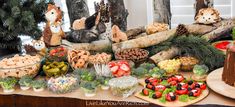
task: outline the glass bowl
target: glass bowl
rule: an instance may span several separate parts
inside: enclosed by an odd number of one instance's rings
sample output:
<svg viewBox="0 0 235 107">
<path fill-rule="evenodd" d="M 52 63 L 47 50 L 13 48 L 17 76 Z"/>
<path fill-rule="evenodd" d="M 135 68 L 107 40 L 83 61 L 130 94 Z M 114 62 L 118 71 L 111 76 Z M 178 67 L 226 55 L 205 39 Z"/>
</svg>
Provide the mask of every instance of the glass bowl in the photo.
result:
<svg viewBox="0 0 235 107">
<path fill-rule="evenodd" d="M 67 62 L 60 62 L 53 61 L 55 62 L 46 62 L 46 64 L 44 64 L 42 68 L 43 68 L 43 70 L 47 77 L 57 77 L 63 75 L 65 75 L 68 71 L 70 66 L 69 65 Z M 53 63 L 57 63 L 58 64 L 53 64 Z M 63 67 L 62 64 L 62 63 L 63 63 Z"/>
<path fill-rule="evenodd" d="M 8 77 L 12 77 L 21 78 L 23 76 L 28 75 L 33 76 L 33 77 L 37 75 L 39 71 L 42 59 L 40 56 L 34 55 L 36 56 L 27 55 L 15 54 L 11 54 L 13 55 L 8 55 L 1 58 L 0 59 L 0 77 L 3 78 Z"/>
</svg>

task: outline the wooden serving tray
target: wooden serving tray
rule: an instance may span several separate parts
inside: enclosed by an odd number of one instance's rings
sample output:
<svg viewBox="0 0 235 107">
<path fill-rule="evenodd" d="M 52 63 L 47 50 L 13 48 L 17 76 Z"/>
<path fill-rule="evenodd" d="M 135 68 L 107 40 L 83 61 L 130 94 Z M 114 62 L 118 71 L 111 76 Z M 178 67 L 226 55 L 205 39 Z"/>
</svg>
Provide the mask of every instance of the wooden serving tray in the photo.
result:
<svg viewBox="0 0 235 107">
<path fill-rule="evenodd" d="M 221 69 L 218 69 L 210 73 L 207 78 L 207 83 L 210 88 L 217 93 L 227 97 L 235 99 L 235 87 L 233 87 L 227 84 L 223 81 L 222 80 L 222 76 L 223 68 L 219 68 Z"/>
<path fill-rule="evenodd" d="M 158 99 L 154 99 L 148 97 L 150 96 L 144 96 L 140 94 L 141 92 L 141 91 L 135 94 L 136 97 L 144 100 L 157 105 L 163 106 L 178 107 L 191 105 L 202 100 L 208 96 L 209 92 L 209 90 L 207 89 L 205 90 L 204 90 L 200 96 L 193 100 L 191 100 L 187 102 L 183 102 L 177 101 L 179 100 L 172 102 L 168 102 L 164 103 L 160 102 Z"/>
</svg>

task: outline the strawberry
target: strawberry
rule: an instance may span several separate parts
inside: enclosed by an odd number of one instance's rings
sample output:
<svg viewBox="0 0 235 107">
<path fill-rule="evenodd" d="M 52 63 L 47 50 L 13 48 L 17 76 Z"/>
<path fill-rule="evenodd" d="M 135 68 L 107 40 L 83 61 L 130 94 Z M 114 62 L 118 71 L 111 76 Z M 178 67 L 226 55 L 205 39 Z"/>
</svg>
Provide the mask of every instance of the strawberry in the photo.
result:
<svg viewBox="0 0 235 107">
<path fill-rule="evenodd" d="M 128 65 L 124 64 L 123 63 L 120 67 L 120 69 L 126 71 L 130 71 L 130 67 Z"/>
<path fill-rule="evenodd" d="M 64 53 L 60 53 L 59 56 L 59 57 L 63 57 L 65 54 Z"/>
<path fill-rule="evenodd" d="M 116 63 L 120 66 L 124 64 L 126 65 L 130 65 L 129 64 L 128 62 L 124 60 L 121 60 Z"/>
<path fill-rule="evenodd" d="M 132 72 L 128 72 L 124 74 L 125 76 L 129 76 L 131 73 Z"/>
<path fill-rule="evenodd" d="M 117 72 L 119 68 L 118 66 L 114 66 L 109 69 L 113 72 Z"/>
<path fill-rule="evenodd" d="M 114 62 L 109 62 L 108 65 L 110 68 L 114 66 L 116 66 L 118 65 Z"/>
<path fill-rule="evenodd" d="M 149 95 L 149 91 L 147 89 L 143 89 L 142 91 L 143 95 L 148 96 Z"/>
<path fill-rule="evenodd" d="M 52 55 L 56 53 L 57 51 L 54 49 L 53 49 L 49 52 L 50 54 L 51 55 Z"/>
<path fill-rule="evenodd" d="M 122 70 L 118 70 L 117 75 L 117 77 L 120 77 L 124 75 L 125 73 L 126 72 Z"/>
</svg>

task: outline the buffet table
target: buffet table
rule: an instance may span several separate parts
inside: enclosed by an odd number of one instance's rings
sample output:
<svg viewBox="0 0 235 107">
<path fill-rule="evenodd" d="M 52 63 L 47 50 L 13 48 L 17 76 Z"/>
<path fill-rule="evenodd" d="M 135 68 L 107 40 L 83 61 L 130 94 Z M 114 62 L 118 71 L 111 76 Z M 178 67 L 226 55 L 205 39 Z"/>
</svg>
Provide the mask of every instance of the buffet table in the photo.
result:
<svg viewBox="0 0 235 107">
<path fill-rule="evenodd" d="M 141 106 L 152 105 L 154 104 L 149 104 L 148 102 L 144 101 L 133 96 L 126 98 L 128 99 L 124 99 L 117 97 L 113 96 L 110 91 L 106 91 L 98 90 L 96 96 L 91 98 L 85 97 L 83 91 L 79 89 L 71 93 L 65 94 L 60 94 L 60 95 L 52 93 L 46 90 L 42 92 L 37 93 L 32 90 L 22 91 L 18 88 L 14 92 L 10 94 L 4 94 L 1 89 L 0 94 L 0 106 L 15 107 L 23 107 L 27 106 L 42 107 L 48 106 L 53 107 L 63 106 L 72 107 L 78 106 L 78 105 L 82 107 L 87 106 L 102 106 L 106 105 L 113 106 Z M 223 96 L 216 93 L 211 90 L 208 96 L 203 100 L 195 104 L 196 105 L 218 105 L 231 106 L 235 106 L 235 101 L 232 99 Z M 192 73 L 184 73 L 186 72 L 182 73 L 189 76 Z M 138 90 L 142 90 L 142 86 L 138 86 Z"/>
<path fill-rule="evenodd" d="M 58 95 L 50 92 L 46 90 L 42 92 L 35 92 L 31 89 L 26 91 L 21 91 L 18 86 L 17 88 L 14 92 L 9 94 L 3 93 L 2 88 L 0 90 L 0 107 L 31 107 L 29 106 L 38 107 L 65 107 L 63 106 L 70 107 L 74 107 L 78 106 L 82 107 L 89 106 L 111 106 L 118 106 L 122 107 L 134 106 L 132 107 L 141 106 L 145 107 L 148 106 L 157 106 L 135 97 L 134 95 L 125 99 L 119 98 L 112 95 L 110 91 L 106 91 L 98 90 L 97 94 L 95 97 L 89 98 L 85 97 L 83 91 L 79 89 L 71 93 Z M 200 106 L 205 105 L 206 107 L 211 106 L 219 105 L 228 106 L 235 106 L 235 100 L 230 98 L 228 98 L 216 93 L 210 89 L 210 93 L 209 94 L 206 98 L 201 101 L 200 101 L 193 105 L 194 106 Z M 189 76 L 193 73 L 189 72 L 182 72 L 184 76 Z M 143 86 L 139 86 L 137 91 L 141 90 Z M 2 50 L 0 53 L 1 56 L 5 55 Z"/>
</svg>

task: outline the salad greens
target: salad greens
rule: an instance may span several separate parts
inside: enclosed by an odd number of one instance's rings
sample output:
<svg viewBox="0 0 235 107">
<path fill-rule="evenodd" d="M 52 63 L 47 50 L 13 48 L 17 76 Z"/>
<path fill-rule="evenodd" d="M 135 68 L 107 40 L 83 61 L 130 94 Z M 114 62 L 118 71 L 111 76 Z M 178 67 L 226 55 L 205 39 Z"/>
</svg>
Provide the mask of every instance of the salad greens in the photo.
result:
<svg viewBox="0 0 235 107">
<path fill-rule="evenodd" d="M 149 75 L 153 77 L 159 78 L 166 75 L 166 72 L 163 70 L 157 67 L 155 67 L 149 71 Z"/>
<path fill-rule="evenodd" d="M 133 68 L 132 71 L 132 75 L 134 75 L 139 78 L 143 78 L 148 72 L 148 70 L 142 67 L 137 67 L 139 68 Z"/>
<path fill-rule="evenodd" d="M 24 76 L 20 79 L 18 83 L 21 85 L 19 86 L 30 87 L 33 80 L 33 78 L 31 76 L 27 75 L 25 76 Z"/>
<path fill-rule="evenodd" d="M 160 102 L 165 103 L 166 103 L 166 95 L 170 92 L 174 92 L 176 89 L 175 85 L 174 87 L 172 86 L 171 88 L 167 88 L 163 91 L 162 96 L 159 100 Z"/>
<path fill-rule="evenodd" d="M 110 79 L 111 78 L 100 76 L 96 78 L 97 83 L 101 85 L 106 85 L 107 86 Z"/>
<path fill-rule="evenodd" d="M 163 80 L 160 84 L 165 86 L 169 85 L 168 81 L 167 80 Z"/>
<path fill-rule="evenodd" d="M 188 102 L 189 98 L 189 96 L 187 95 L 180 95 L 179 97 L 179 101 L 184 102 Z"/>
<path fill-rule="evenodd" d="M 85 89 L 88 90 L 95 90 L 98 85 L 96 81 L 91 82 L 87 82 L 83 81 L 84 82 L 81 82 L 80 86 Z"/>
<path fill-rule="evenodd" d="M 0 85 L 1 85 L 3 89 L 9 90 L 14 88 L 15 84 L 17 83 L 17 79 L 13 77 L 8 77 L 0 79 Z"/>
<path fill-rule="evenodd" d="M 73 75 L 74 74 L 80 77 L 81 80 L 86 81 L 94 81 L 96 79 L 96 75 L 95 71 L 84 69 L 77 69 L 73 71 Z"/>
<path fill-rule="evenodd" d="M 154 68 L 155 66 L 156 68 L 155 64 L 148 63 L 144 63 L 139 66 L 149 71 L 150 70 Z"/>
<path fill-rule="evenodd" d="M 32 87 L 36 89 L 44 88 L 48 85 L 47 84 L 45 80 L 36 80 L 32 81 Z"/>
<path fill-rule="evenodd" d="M 132 68 L 132 75 L 133 75 L 139 78 L 142 78 L 146 76 L 156 77 L 159 78 L 167 74 L 166 73 L 165 71 L 160 69 L 161 68 L 156 67 L 155 64 L 148 63 L 144 63 L 142 64 L 137 68 Z"/>
<path fill-rule="evenodd" d="M 198 75 L 199 76 L 205 75 L 208 71 L 209 69 L 207 66 L 203 65 L 195 65 L 193 69 L 194 74 Z"/>
</svg>

